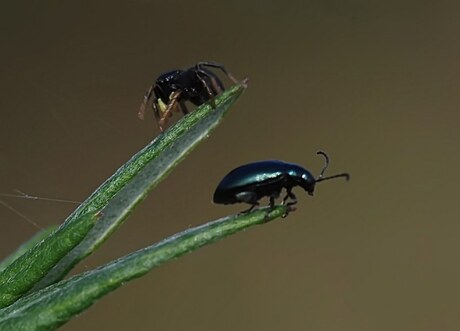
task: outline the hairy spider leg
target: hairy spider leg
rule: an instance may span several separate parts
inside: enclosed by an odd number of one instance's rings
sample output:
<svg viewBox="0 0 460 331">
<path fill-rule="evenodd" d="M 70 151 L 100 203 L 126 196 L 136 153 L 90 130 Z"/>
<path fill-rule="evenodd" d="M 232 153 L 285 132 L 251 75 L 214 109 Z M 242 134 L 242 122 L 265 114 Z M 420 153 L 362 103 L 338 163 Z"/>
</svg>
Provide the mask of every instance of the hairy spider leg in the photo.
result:
<svg viewBox="0 0 460 331">
<path fill-rule="evenodd" d="M 214 101 L 215 94 L 214 90 L 211 89 L 211 88 L 206 81 L 201 75 L 202 75 L 210 79 L 214 89 L 214 84 L 218 85 L 216 81 L 215 83 L 215 78 L 210 75 L 209 73 L 204 70 L 200 69 L 197 69 L 196 74 L 198 78 L 206 89 L 208 93 L 210 100 L 210 102 L 213 108 L 216 108 L 215 99 Z M 216 92 L 220 90 L 220 86 L 216 91 Z"/>
<path fill-rule="evenodd" d="M 168 117 L 172 116 L 172 112 L 177 106 L 178 100 L 180 97 L 182 92 L 178 90 L 171 93 L 168 103 L 158 122 L 159 128 L 162 133 L 164 130 L 164 126 L 166 122 L 167 117 Z"/>
<path fill-rule="evenodd" d="M 138 118 L 142 120 L 144 119 L 145 115 L 145 110 L 150 98 L 151 98 L 153 92 L 154 86 L 155 85 L 153 85 L 149 87 L 144 96 L 143 101 L 140 106 L 138 113 Z"/>
<path fill-rule="evenodd" d="M 221 64 L 213 62 L 209 62 L 203 61 L 204 62 L 200 62 L 197 64 L 197 68 L 200 68 L 200 66 L 216 68 L 222 70 L 228 78 L 234 82 L 236 84 L 238 83 L 238 79 L 237 81 L 232 74 Z"/>
<path fill-rule="evenodd" d="M 188 114 L 189 112 L 187 107 L 184 101 L 182 100 L 180 100 L 179 103 L 179 107 L 184 116 Z"/>
</svg>

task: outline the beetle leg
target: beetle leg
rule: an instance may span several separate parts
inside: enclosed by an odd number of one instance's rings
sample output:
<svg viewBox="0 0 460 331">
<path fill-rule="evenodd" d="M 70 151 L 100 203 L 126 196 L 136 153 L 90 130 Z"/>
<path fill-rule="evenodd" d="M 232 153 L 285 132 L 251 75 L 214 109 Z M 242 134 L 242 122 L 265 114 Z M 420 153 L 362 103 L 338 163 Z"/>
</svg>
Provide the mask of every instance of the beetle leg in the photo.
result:
<svg viewBox="0 0 460 331">
<path fill-rule="evenodd" d="M 253 204 L 252 203 L 251 207 L 245 210 L 240 212 L 239 215 L 246 214 L 252 211 L 255 207 L 259 205 L 259 203 L 257 202 Z"/>
<path fill-rule="evenodd" d="M 282 205 L 286 205 L 287 206 L 287 210 L 285 214 L 282 215 L 282 218 L 284 218 L 288 216 L 289 212 L 294 211 L 295 209 L 293 206 L 297 203 L 297 199 L 295 195 L 291 192 L 292 188 L 289 188 L 288 187 L 286 196 L 283 198 Z M 287 202 L 287 201 L 289 197 L 292 201 Z"/>
<path fill-rule="evenodd" d="M 270 196 L 269 200 L 269 204 L 270 210 L 274 209 L 275 203 L 275 198 L 274 196 Z"/>
<path fill-rule="evenodd" d="M 213 62 L 209 62 L 203 61 L 205 62 L 198 62 L 197 67 L 204 66 L 215 68 L 222 70 L 228 78 L 234 82 L 236 85 L 238 82 L 228 70 L 221 64 Z"/>
<path fill-rule="evenodd" d="M 144 119 L 145 111 L 145 110 L 150 98 L 151 98 L 154 87 L 154 85 L 151 85 L 144 95 L 143 101 L 140 106 L 138 113 L 138 118 L 142 120 Z"/>
<path fill-rule="evenodd" d="M 293 199 L 285 205 L 290 206 L 297 204 L 297 199 L 295 195 L 291 192 L 290 191 L 289 198 Z"/>
<path fill-rule="evenodd" d="M 259 205 L 257 193 L 256 195 L 254 192 L 240 192 L 235 195 L 238 201 L 240 202 L 244 202 L 252 205 L 251 206 L 250 208 L 239 213 L 240 214 L 244 214 L 248 213 L 254 209 L 255 207 Z"/>
<path fill-rule="evenodd" d="M 288 203 L 287 205 L 287 209 L 285 213 L 282 216 L 282 218 L 286 218 L 290 212 L 292 212 L 296 210 L 296 209 L 293 205 L 293 204 Z"/>
<path fill-rule="evenodd" d="M 288 188 L 287 187 L 286 192 L 287 190 L 286 195 L 283 199 L 281 204 L 284 205 L 285 205 L 288 198 L 290 198 L 294 197 L 295 200 L 295 197 L 291 190 L 292 190 L 292 188 Z"/>
<path fill-rule="evenodd" d="M 178 98 L 180 97 L 181 93 L 181 91 L 174 91 L 171 95 L 165 110 L 164 111 L 161 115 L 160 119 L 158 120 L 158 124 L 161 132 L 163 132 L 165 123 L 168 116 L 172 116 L 172 110 L 176 108 L 177 106 Z"/>
</svg>

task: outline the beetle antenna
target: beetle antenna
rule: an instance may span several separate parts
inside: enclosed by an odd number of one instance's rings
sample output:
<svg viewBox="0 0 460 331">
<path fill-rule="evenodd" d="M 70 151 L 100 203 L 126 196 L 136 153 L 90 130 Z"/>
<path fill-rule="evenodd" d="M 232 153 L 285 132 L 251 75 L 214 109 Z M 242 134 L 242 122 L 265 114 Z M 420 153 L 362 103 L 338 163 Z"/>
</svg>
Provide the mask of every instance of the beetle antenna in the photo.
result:
<svg viewBox="0 0 460 331">
<path fill-rule="evenodd" d="M 328 155 L 324 152 L 323 151 L 319 151 L 318 150 L 317 155 L 321 155 L 324 156 L 325 160 L 325 164 L 318 177 L 316 181 L 323 178 L 325 172 L 329 165 L 330 160 Z"/>
<path fill-rule="evenodd" d="M 341 173 L 336 175 L 325 177 L 318 177 L 320 178 L 316 179 L 316 182 L 320 182 L 326 180 L 332 179 L 340 177 L 345 177 L 347 181 L 348 180 L 350 179 L 350 175 L 347 173 Z"/>
<path fill-rule="evenodd" d="M 325 164 L 322 170 L 321 170 L 320 174 L 316 180 L 316 182 L 320 182 L 326 180 L 342 177 L 345 177 L 347 181 L 348 180 L 350 179 L 350 175 L 347 173 L 343 173 L 331 176 L 325 177 L 324 178 L 324 174 L 329 165 L 330 161 L 329 157 L 326 153 L 322 151 L 318 151 L 317 154 L 320 155 L 324 156 L 325 160 Z"/>
</svg>

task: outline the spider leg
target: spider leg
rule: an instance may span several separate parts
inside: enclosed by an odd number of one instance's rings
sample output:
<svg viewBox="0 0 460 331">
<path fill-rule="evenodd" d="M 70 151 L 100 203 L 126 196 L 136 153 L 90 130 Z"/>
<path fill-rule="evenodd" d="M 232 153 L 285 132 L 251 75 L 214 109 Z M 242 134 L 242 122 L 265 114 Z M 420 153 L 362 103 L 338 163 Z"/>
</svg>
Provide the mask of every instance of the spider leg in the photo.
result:
<svg viewBox="0 0 460 331">
<path fill-rule="evenodd" d="M 204 69 L 201 69 L 198 65 L 197 67 L 197 71 L 195 72 L 202 74 L 211 81 L 212 92 L 213 96 L 223 92 L 224 88 L 222 84 L 218 78 L 215 74 L 211 72 Z"/>
<path fill-rule="evenodd" d="M 187 106 L 186 106 L 184 101 L 180 100 L 179 103 L 179 107 L 184 116 L 188 114 L 189 112 Z"/>
<path fill-rule="evenodd" d="M 196 72 L 198 78 L 206 89 L 207 90 L 210 102 L 213 108 L 216 108 L 216 106 L 214 98 L 215 94 L 213 90 L 211 88 L 208 83 L 201 75 L 203 75 L 211 80 L 211 84 L 213 84 L 215 83 L 212 83 L 213 79 L 206 71 L 199 69 Z"/>
<path fill-rule="evenodd" d="M 218 63 L 212 62 L 202 61 L 204 62 L 198 62 L 197 67 L 198 69 L 200 66 L 216 68 L 222 70 L 228 78 L 236 84 L 238 82 L 234 77 L 223 65 Z"/>
<path fill-rule="evenodd" d="M 142 120 L 144 119 L 145 114 L 145 110 L 150 98 L 151 98 L 154 87 L 154 85 L 151 85 L 144 95 L 143 100 L 143 101 L 140 106 L 138 113 L 138 118 Z"/>
<path fill-rule="evenodd" d="M 158 124 L 161 132 L 165 131 L 164 130 L 164 126 L 166 122 L 167 117 L 168 117 L 172 116 L 172 112 L 177 106 L 178 100 L 181 95 L 182 91 L 174 91 L 171 95 L 165 110 L 164 111 L 161 115 L 159 121 L 158 119 Z"/>
</svg>

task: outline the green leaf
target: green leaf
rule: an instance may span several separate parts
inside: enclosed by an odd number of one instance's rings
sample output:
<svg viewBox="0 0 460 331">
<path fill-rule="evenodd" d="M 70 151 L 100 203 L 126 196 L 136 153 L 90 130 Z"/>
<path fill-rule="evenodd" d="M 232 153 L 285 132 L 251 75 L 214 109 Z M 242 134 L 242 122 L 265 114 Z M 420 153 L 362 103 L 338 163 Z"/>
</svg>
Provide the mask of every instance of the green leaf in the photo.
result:
<svg viewBox="0 0 460 331">
<path fill-rule="evenodd" d="M 245 81 L 225 91 L 215 99 L 216 108 L 211 107 L 209 103 L 203 104 L 190 114 L 184 117 L 170 129 L 156 137 L 152 142 L 135 155 L 104 183 L 76 210 L 67 218 L 66 223 L 72 223 L 78 216 L 93 210 L 103 210 L 102 218 L 83 241 L 57 264 L 43 280 L 36 285 L 33 290 L 45 287 L 63 278 L 72 267 L 91 253 L 108 238 L 113 231 L 121 225 L 123 221 L 138 203 L 143 200 L 147 193 L 163 179 L 197 144 L 205 139 L 214 128 L 218 125 L 229 108 L 238 98 L 246 87 Z"/>
<path fill-rule="evenodd" d="M 23 244 L 15 251 L 0 262 L 0 272 L 2 271 L 15 260 L 22 255 L 28 250 L 40 242 L 52 232 L 56 230 L 57 226 L 51 226 L 51 227 L 41 230 L 37 233 L 28 241 Z"/>
<path fill-rule="evenodd" d="M 128 255 L 92 271 L 87 272 L 50 286 L 38 292 L 22 298 L 10 306 L 0 311 L 0 327 L 1 331 L 32 330 L 52 330 L 63 324 L 75 315 L 92 305 L 100 297 L 112 291 L 128 281 L 143 275 L 153 268 L 194 250 L 252 226 L 265 223 L 286 213 L 288 206 L 277 206 L 271 211 L 267 208 L 263 208 L 250 213 L 223 218 L 182 232 L 172 236 L 156 244 Z"/>
<path fill-rule="evenodd" d="M 0 308 L 4 307 L 15 301 L 30 289 L 67 253 L 79 243 L 80 243 L 94 225 L 97 218 L 96 212 L 91 212 L 79 218 L 77 221 L 63 225 L 11 263 L 0 274 Z"/>
</svg>

